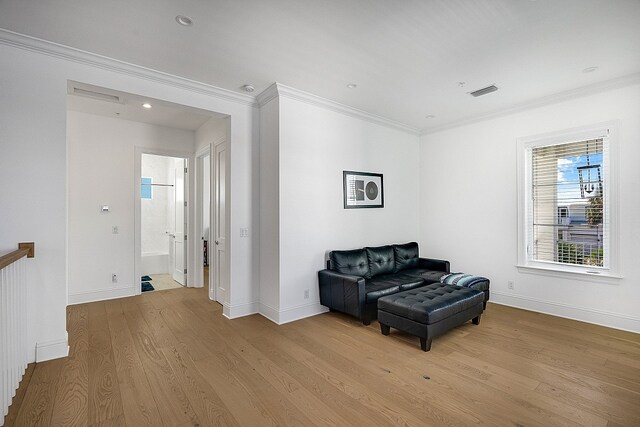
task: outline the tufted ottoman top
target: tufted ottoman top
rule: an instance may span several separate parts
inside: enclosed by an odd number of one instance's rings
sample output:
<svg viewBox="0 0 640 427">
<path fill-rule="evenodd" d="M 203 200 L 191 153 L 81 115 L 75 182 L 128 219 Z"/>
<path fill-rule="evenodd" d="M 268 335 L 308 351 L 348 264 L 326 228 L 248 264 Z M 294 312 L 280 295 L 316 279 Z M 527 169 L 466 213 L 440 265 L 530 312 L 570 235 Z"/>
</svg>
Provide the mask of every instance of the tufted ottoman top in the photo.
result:
<svg viewBox="0 0 640 427">
<path fill-rule="evenodd" d="M 378 301 L 378 309 L 424 324 L 432 324 L 447 318 L 483 302 L 485 297 L 482 291 L 468 288 L 462 288 L 452 285 L 445 285 L 438 282 L 425 286 L 382 297 Z"/>
</svg>

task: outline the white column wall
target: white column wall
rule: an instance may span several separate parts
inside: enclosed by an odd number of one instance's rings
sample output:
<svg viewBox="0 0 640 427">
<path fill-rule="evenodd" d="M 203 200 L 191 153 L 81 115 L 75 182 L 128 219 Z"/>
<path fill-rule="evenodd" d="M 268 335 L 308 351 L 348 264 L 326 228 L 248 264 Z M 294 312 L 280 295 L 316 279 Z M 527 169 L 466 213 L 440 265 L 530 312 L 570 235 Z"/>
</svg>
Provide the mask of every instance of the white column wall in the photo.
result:
<svg viewBox="0 0 640 427">
<path fill-rule="evenodd" d="M 280 140 L 280 121 L 279 100 L 277 97 L 261 107 L 260 112 L 260 250 L 260 261 L 259 265 L 260 277 L 260 312 L 272 320 L 277 321 L 280 307 L 280 236 L 281 232 L 280 223 Z"/>
<path fill-rule="evenodd" d="M 419 139 L 416 135 L 286 96 L 280 96 L 279 139 L 279 315 L 278 322 L 282 323 L 322 312 L 326 309 L 319 304 L 318 271 L 324 268 L 327 251 L 416 241 L 419 236 Z M 382 173 L 384 182 L 384 208 L 364 209 L 343 209 L 343 170 Z M 309 299 L 303 298 L 308 289 Z"/>
</svg>

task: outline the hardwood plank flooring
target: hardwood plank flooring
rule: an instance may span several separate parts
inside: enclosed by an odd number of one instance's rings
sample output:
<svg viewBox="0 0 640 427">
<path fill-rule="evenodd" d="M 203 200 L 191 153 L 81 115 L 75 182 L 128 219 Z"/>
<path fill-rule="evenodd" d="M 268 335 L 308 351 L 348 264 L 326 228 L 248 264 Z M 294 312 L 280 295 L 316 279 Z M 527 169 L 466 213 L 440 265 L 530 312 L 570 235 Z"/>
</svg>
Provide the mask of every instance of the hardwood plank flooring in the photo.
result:
<svg viewBox="0 0 640 427">
<path fill-rule="evenodd" d="M 392 330 L 391 336 L 382 336 L 376 321 L 368 328 L 348 316 L 330 313 L 279 326 L 258 315 L 232 320 L 223 318 L 220 305 L 208 300 L 206 289 L 178 288 L 129 298 L 72 306 L 67 310 L 70 351 L 68 358 L 30 365 L 5 421 L 5 426 L 139 426 L 386 425 L 455 426 L 478 425 L 531 426 L 640 426 L 640 335 L 521 310 L 490 304 L 478 327 L 468 323 L 434 340 L 431 352 L 421 352 L 418 338 Z"/>
</svg>

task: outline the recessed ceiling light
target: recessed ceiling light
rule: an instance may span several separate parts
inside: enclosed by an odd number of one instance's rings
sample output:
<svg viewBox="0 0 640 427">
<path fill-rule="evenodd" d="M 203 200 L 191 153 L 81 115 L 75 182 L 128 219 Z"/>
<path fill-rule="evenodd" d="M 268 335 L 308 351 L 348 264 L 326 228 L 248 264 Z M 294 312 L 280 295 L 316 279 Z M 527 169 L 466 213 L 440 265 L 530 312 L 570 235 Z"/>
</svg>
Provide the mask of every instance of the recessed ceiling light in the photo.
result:
<svg viewBox="0 0 640 427">
<path fill-rule="evenodd" d="M 347 84 L 347 88 L 352 89 L 356 88 L 357 86 L 357 84 L 351 83 L 349 84 Z"/>
<path fill-rule="evenodd" d="M 591 66 L 593 67 L 588 67 L 582 70 L 583 73 L 591 73 L 597 70 L 598 70 L 599 67 L 595 66 Z"/>
<path fill-rule="evenodd" d="M 240 88 L 247 92 L 252 92 L 256 89 L 255 88 L 253 85 L 249 84 L 245 84 Z"/>
<path fill-rule="evenodd" d="M 183 26 L 192 26 L 193 24 L 193 20 L 190 18 L 186 16 L 182 15 L 179 15 L 175 17 L 176 22 Z"/>
<path fill-rule="evenodd" d="M 431 119 L 435 118 L 435 115 L 428 115 L 424 117 L 427 119 Z"/>
<path fill-rule="evenodd" d="M 152 105 L 148 103 L 143 103 L 142 106 L 143 108 L 148 109 L 152 108 Z"/>
</svg>

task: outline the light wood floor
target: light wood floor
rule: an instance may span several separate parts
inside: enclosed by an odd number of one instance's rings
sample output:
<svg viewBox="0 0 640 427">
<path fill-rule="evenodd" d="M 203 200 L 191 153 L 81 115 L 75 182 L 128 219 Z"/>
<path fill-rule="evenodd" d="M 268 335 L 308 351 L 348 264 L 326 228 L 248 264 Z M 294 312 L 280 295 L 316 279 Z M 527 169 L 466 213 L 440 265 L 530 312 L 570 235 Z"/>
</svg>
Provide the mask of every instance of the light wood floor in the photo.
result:
<svg viewBox="0 0 640 427">
<path fill-rule="evenodd" d="M 116 300 L 68 307 L 68 326 L 71 349 L 69 358 L 31 365 L 6 420 L 6 426 L 94 426 L 323 425 L 346 426 L 418 425 L 593 426 L 640 426 L 640 335 L 628 333 L 491 304 L 477 327 L 467 323 L 434 341 L 431 352 L 420 351 L 418 339 L 392 331 L 391 336 L 382 336 L 375 321 L 369 328 L 344 315 L 326 314 L 279 326 L 258 315 L 228 321 L 221 314 L 221 306 L 208 300 L 204 289 L 181 288 Z"/>
</svg>

